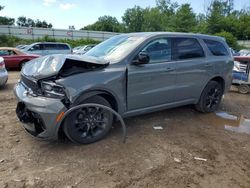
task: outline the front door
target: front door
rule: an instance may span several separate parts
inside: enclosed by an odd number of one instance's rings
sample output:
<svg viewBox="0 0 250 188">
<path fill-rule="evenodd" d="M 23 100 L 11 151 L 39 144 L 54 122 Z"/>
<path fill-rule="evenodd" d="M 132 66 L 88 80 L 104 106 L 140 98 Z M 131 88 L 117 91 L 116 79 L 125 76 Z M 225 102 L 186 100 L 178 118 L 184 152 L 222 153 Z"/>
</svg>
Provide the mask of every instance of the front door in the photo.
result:
<svg viewBox="0 0 250 188">
<path fill-rule="evenodd" d="M 150 58 L 150 63 L 141 65 L 136 65 L 130 64 L 128 67 L 127 97 L 128 110 L 132 110 L 154 106 L 165 104 L 173 102 L 174 95 L 175 89 L 175 82 L 176 76 L 175 71 L 176 65 L 171 61 L 172 57 L 171 52 L 171 39 L 167 38 L 160 38 L 158 39 L 154 39 L 148 43 L 143 47 L 141 51 L 146 52 Z"/>
</svg>

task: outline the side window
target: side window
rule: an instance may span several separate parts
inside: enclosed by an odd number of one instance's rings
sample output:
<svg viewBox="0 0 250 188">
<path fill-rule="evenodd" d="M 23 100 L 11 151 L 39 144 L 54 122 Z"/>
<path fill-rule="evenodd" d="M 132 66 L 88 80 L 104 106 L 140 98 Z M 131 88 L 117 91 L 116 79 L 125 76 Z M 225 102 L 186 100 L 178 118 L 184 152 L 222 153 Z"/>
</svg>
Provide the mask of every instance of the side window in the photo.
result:
<svg viewBox="0 0 250 188">
<path fill-rule="evenodd" d="M 57 49 L 60 50 L 69 50 L 69 49 L 68 45 L 64 44 L 57 44 Z"/>
<path fill-rule="evenodd" d="M 166 61 L 170 61 L 171 59 L 171 39 L 161 38 L 163 39 L 158 39 L 154 40 L 148 44 L 147 45 L 142 51 L 147 52 L 150 58 L 150 63 L 157 63 Z"/>
<path fill-rule="evenodd" d="M 47 50 L 56 50 L 57 49 L 57 45 L 55 44 L 44 44 L 44 49 Z"/>
<path fill-rule="evenodd" d="M 181 60 L 185 59 L 198 58 L 205 57 L 205 55 L 203 49 L 197 39 L 191 38 L 174 38 L 174 44 L 173 55 L 175 60 Z"/>
<path fill-rule="evenodd" d="M 222 43 L 217 41 L 204 39 L 204 41 L 211 53 L 215 56 L 225 56 L 229 55 L 229 54 L 226 48 Z"/>
<path fill-rule="evenodd" d="M 33 51 L 42 50 L 42 44 L 36 44 L 32 46 L 28 51 Z"/>
<path fill-rule="evenodd" d="M 0 50 L 0 56 L 8 56 L 9 54 L 8 50 Z"/>
<path fill-rule="evenodd" d="M 9 50 L 9 55 L 16 55 L 16 54 L 13 50 Z"/>
</svg>

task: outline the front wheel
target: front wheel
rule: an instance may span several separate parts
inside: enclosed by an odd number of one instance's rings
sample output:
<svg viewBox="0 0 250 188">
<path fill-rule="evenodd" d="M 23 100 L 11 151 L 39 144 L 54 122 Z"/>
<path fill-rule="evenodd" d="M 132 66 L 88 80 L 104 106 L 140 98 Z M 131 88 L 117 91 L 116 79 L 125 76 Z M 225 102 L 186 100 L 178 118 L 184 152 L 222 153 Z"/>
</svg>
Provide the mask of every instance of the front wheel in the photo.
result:
<svg viewBox="0 0 250 188">
<path fill-rule="evenodd" d="M 72 141 L 79 144 L 87 144 L 95 142 L 105 137 L 110 130 L 112 126 L 113 120 L 113 114 L 109 111 L 105 109 L 98 107 L 84 107 L 82 108 L 74 111 L 67 116 L 64 122 L 63 129 L 67 137 Z M 99 104 L 109 107 L 111 107 L 108 101 L 107 102 L 104 98 L 97 96 L 89 98 L 81 103 L 82 104 L 92 103 Z"/>
<path fill-rule="evenodd" d="M 210 81 L 206 86 L 201 95 L 199 102 L 195 106 L 198 111 L 208 113 L 208 112 L 212 112 L 218 109 L 220 103 L 223 95 L 223 89 L 221 84 L 215 81 Z"/>
</svg>

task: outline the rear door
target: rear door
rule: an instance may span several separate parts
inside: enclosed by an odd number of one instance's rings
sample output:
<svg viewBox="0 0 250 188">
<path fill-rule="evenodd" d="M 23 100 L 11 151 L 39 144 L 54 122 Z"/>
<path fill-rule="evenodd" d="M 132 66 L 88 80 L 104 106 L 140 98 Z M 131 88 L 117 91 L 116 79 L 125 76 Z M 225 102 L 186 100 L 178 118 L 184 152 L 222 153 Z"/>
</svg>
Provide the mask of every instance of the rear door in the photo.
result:
<svg viewBox="0 0 250 188">
<path fill-rule="evenodd" d="M 176 66 L 176 90 L 175 101 L 182 102 L 187 102 L 187 103 L 195 101 L 199 98 L 200 94 L 206 83 L 213 71 L 213 66 L 212 62 L 208 62 L 206 59 L 206 55 L 204 50 L 199 40 L 200 39 L 186 37 L 180 38 L 173 38 L 173 58 L 175 62 Z"/>
<path fill-rule="evenodd" d="M 166 104 L 173 102 L 175 90 L 175 80 L 176 76 L 175 71 L 175 64 L 171 60 L 172 56 L 171 55 L 171 39 L 166 37 L 161 38 L 153 39 L 143 47 L 140 51 L 145 52 L 149 55 L 151 61 L 147 64 L 141 65 L 134 65 L 131 63 L 128 67 L 127 95 L 127 100 L 128 110 L 132 110 L 154 106 Z"/>
</svg>

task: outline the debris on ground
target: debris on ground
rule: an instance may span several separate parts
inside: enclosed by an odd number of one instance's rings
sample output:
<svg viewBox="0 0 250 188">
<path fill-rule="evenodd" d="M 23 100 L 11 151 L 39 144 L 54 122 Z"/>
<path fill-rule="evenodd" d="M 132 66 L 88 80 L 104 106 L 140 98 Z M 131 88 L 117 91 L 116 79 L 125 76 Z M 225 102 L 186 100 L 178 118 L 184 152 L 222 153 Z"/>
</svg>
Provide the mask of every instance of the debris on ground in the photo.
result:
<svg viewBox="0 0 250 188">
<path fill-rule="evenodd" d="M 204 161 L 206 162 L 208 160 L 204 158 L 194 157 L 195 160 Z"/>
</svg>

